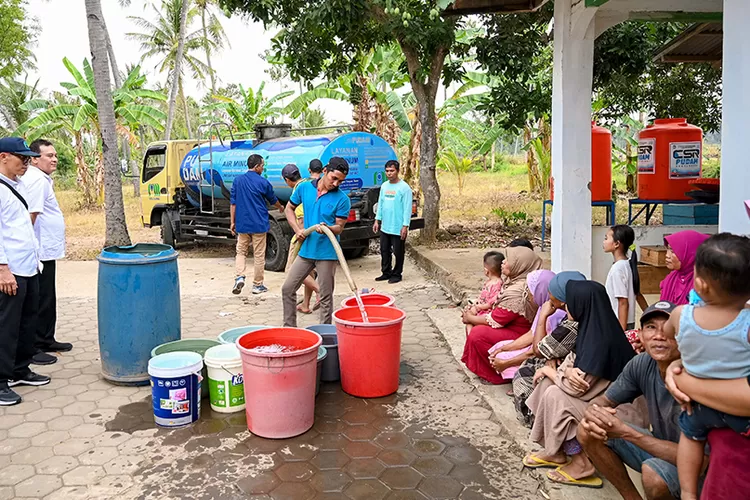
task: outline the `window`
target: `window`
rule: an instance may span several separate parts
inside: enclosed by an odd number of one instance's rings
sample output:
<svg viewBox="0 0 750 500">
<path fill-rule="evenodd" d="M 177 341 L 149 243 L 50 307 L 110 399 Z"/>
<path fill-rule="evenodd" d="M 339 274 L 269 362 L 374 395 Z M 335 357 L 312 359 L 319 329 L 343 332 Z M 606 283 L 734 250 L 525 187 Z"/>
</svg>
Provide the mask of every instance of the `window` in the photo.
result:
<svg viewBox="0 0 750 500">
<path fill-rule="evenodd" d="M 157 146 L 148 149 L 144 161 L 144 165 L 142 171 L 142 182 L 145 183 L 157 175 L 164 169 L 166 162 L 166 146 Z"/>
</svg>

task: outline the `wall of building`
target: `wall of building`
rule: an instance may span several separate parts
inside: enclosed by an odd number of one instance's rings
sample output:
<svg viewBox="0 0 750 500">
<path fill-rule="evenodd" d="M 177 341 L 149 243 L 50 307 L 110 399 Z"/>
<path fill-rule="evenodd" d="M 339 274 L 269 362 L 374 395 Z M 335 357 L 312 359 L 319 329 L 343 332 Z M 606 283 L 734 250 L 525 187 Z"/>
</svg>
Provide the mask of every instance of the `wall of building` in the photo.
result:
<svg viewBox="0 0 750 500">
<path fill-rule="evenodd" d="M 647 226 L 632 226 L 635 233 L 637 250 L 640 255 L 640 245 L 663 245 L 663 239 L 665 235 L 672 234 L 684 230 L 693 230 L 709 234 L 714 234 L 718 232 L 718 227 L 714 225 L 678 226 L 649 225 Z M 592 279 L 604 283 L 606 280 L 607 274 L 613 262 L 611 255 L 602 251 L 602 243 L 609 228 L 608 226 L 592 226 Z"/>
</svg>

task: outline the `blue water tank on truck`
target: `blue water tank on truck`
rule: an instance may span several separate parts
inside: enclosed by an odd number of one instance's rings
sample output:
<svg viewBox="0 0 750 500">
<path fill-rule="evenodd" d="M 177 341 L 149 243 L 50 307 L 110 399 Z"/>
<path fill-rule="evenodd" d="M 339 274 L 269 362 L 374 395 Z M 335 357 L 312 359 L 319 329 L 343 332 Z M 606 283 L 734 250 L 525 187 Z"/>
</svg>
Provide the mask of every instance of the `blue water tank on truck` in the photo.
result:
<svg viewBox="0 0 750 500">
<path fill-rule="evenodd" d="M 282 204 L 288 201 L 291 191 L 281 176 L 282 167 L 290 163 L 296 164 L 305 178 L 310 160 L 319 159 L 325 166 L 333 155 L 345 158 L 351 168 L 341 188 L 350 196 L 352 207 L 347 225 L 341 236 L 341 244 L 349 258 L 365 253 L 375 235 L 372 230 L 380 187 L 385 180 L 384 166 L 387 161 L 397 159 L 395 151 L 385 140 L 374 134 L 358 132 L 311 136 L 281 137 L 263 140 L 262 128 L 258 132 L 259 139 L 208 142 L 168 141 L 149 145 L 144 163 L 141 189 L 144 225 L 161 225 L 163 242 L 174 245 L 182 241 L 209 240 L 234 242 L 229 227 L 229 201 L 232 184 L 236 177 L 247 172 L 247 158 L 254 153 L 263 157 L 265 166 L 264 176 L 270 181 Z M 266 268 L 275 271 L 284 270 L 292 231 L 283 214 L 269 209 L 271 229 L 268 235 Z M 416 203 L 411 226 L 415 230 L 424 226 L 423 220 L 416 217 Z M 277 127 L 288 135 L 290 126 L 264 126 L 268 128 Z"/>
</svg>

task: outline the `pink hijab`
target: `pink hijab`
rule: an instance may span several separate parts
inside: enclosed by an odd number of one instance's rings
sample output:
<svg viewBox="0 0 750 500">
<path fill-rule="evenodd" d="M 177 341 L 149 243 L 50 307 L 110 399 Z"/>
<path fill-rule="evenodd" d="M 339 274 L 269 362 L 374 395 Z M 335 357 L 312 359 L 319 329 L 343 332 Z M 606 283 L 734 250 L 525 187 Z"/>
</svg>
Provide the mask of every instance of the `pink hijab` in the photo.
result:
<svg viewBox="0 0 750 500">
<path fill-rule="evenodd" d="M 676 305 L 688 304 L 688 295 L 693 286 L 695 256 L 698 248 L 710 236 L 693 230 L 685 230 L 664 237 L 665 243 L 669 245 L 674 253 L 680 261 L 681 265 L 680 269 L 671 271 L 660 284 L 661 291 L 660 300 L 671 302 Z"/>
</svg>

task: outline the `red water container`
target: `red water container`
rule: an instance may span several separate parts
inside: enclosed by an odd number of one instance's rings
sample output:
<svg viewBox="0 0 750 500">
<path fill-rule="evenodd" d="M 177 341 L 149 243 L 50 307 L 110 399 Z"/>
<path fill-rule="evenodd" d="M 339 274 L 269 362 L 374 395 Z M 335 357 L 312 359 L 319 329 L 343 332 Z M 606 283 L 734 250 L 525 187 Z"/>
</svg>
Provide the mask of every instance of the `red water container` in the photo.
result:
<svg viewBox="0 0 750 500">
<path fill-rule="evenodd" d="M 685 118 L 658 119 L 639 133 L 638 160 L 638 198 L 645 200 L 666 200 L 670 201 L 691 200 L 685 193 L 691 190 L 690 180 L 700 177 L 702 166 L 702 131 L 699 127 L 688 124 Z"/>
<path fill-rule="evenodd" d="M 363 305 L 393 306 L 395 303 L 395 298 L 388 294 L 377 292 L 361 294 L 360 297 Z M 352 296 L 343 300 L 340 307 L 358 307 L 356 297 Z"/>
<path fill-rule="evenodd" d="M 399 382 L 400 358 L 402 327 L 406 316 L 405 312 L 395 307 L 366 305 L 365 309 L 370 322 L 364 323 L 358 307 L 346 307 L 333 312 L 333 321 L 336 327 L 338 343 L 341 381 L 342 389 L 347 393 L 356 397 L 365 398 L 383 397 L 398 391 Z"/>
<path fill-rule="evenodd" d="M 592 201 L 610 201 L 612 198 L 612 134 L 608 129 L 598 126 L 592 120 L 592 169 L 591 192 Z M 551 179 L 550 190 L 550 199 L 554 200 L 554 186 L 553 179 Z"/>
</svg>

